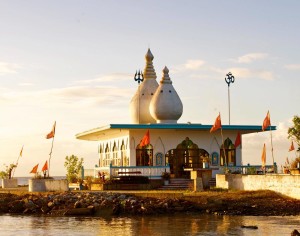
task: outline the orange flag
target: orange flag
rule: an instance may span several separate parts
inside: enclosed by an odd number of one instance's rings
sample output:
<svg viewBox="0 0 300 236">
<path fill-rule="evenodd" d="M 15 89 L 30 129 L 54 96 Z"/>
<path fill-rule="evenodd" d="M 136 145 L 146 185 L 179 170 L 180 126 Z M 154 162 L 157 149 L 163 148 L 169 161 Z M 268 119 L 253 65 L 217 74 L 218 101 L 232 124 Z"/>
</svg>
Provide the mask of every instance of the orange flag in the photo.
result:
<svg viewBox="0 0 300 236">
<path fill-rule="evenodd" d="M 210 132 L 213 132 L 219 129 L 220 127 L 221 129 L 222 124 L 221 126 L 221 121 L 220 112 L 218 116 L 216 119 L 214 124 L 210 130 Z"/>
<path fill-rule="evenodd" d="M 37 166 L 34 166 L 30 173 L 32 173 L 36 174 L 37 172 L 38 166 L 40 164 L 35 165 Z"/>
<path fill-rule="evenodd" d="M 46 135 L 46 139 L 49 139 L 54 137 L 55 135 L 56 121 L 55 122 L 51 131 L 51 132 Z"/>
<path fill-rule="evenodd" d="M 293 140 L 289 149 L 289 151 L 293 151 L 295 148 L 294 147 Z"/>
<path fill-rule="evenodd" d="M 144 136 L 140 143 L 141 148 L 142 147 L 150 144 L 150 137 L 149 130 L 147 130 L 147 132 Z"/>
<path fill-rule="evenodd" d="M 262 129 L 263 131 L 267 129 L 271 124 L 270 118 L 270 114 L 269 111 L 268 111 L 266 116 L 263 122 Z"/>
<path fill-rule="evenodd" d="M 266 161 L 266 147 L 264 143 L 262 154 L 261 161 L 262 159 L 262 167 L 265 167 Z"/>
<path fill-rule="evenodd" d="M 240 144 L 241 146 L 241 136 L 240 132 L 238 132 L 235 142 L 235 148 L 237 148 Z"/>
<path fill-rule="evenodd" d="M 46 161 L 42 169 L 42 171 L 44 171 L 48 170 L 48 162 Z"/>
</svg>

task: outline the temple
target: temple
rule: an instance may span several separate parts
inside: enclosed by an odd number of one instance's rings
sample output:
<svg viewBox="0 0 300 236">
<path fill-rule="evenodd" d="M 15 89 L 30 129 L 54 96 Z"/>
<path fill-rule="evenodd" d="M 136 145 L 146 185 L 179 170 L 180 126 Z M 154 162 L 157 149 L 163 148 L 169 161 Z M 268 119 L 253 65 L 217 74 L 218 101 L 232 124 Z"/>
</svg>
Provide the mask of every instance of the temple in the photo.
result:
<svg viewBox="0 0 300 236">
<path fill-rule="evenodd" d="M 147 176 L 151 179 L 156 179 L 161 178 L 163 172 L 170 172 L 172 178 L 191 178 L 191 172 L 196 171 L 200 172 L 208 171 L 212 178 L 218 173 L 221 173 L 225 167 L 241 166 L 242 160 L 242 145 L 235 146 L 236 137 L 240 136 L 242 141 L 243 135 L 262 131 L 262 127 L 258 125 L 222 125 L 222 136 L 220 130 L 210 133 L 211 125 L 206 125 L 194 123 L 177 123 L 183 112 L 183 104 L 179 96 L 174 87 L 167 67 L 163 68 L 161 79 L 158 84 L 156 73 L 153 64 L 154 57 L 149 48 L 145 56 L 146 64 L 143 73 L 143 79 L 130 102 L 129 107 L 132 122 L 128 124 L 110 124 L 83 132 L 76 135 L 77 139 L 92 141 L 96 141 L 98 145 L 99 161 L 94 171 L 106 173 L 109 176 L 116 176 L 121 173 L 138 173 L 142 175 Z M 141 146 L 141 141 L 148 133 L 150 141 Z M 270 129 L 275 130 L 276 126 L 271 126 Z"/>
</svg>

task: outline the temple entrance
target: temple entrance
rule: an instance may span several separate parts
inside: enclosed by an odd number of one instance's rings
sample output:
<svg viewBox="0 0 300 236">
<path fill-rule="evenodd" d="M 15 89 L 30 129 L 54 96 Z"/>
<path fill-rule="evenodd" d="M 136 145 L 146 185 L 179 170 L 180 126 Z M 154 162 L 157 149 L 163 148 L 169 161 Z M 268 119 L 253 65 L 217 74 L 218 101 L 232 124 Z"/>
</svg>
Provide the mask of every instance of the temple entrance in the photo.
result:
<svg viewBox="0 0 300 236">
<path fill-rule="evenodd" d="M 203 162 L 207 160 L 209 158 L 209 154 L 206 150 L 198 148 L 199 147 L 195 144 L 187 137 L 187 138 L 178 145 L 177 145 L 176 149 L 173 149 L 169 150 L 166 154 L 166 163 L 169 163 L 171 172 L 175 177 L 176 178 L 190 178 L 190 172 L 188 171 L 184 171 L 184 168 L 203 168 Z"/>
</svg>

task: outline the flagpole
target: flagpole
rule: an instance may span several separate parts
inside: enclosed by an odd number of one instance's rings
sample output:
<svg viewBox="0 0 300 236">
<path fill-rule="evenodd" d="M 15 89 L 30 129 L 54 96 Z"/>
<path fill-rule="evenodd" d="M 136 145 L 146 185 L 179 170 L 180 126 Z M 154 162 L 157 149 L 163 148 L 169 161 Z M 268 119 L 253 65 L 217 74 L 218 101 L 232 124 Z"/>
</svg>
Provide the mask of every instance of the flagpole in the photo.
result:
<svg viewBox="0 0 300 236">
<path fill-rule="evenodd" d="M 225 160 L 225 165 L 227 170 L 227 163 L 226 156 L 225 147 L 223 146 L 225 146 L 223 137 L 222 128 L 221 126 L 221 135 L 223 147 L 224 156 Z"/>
<path fill-rule="evenodd" d="M 18 161 L 20 157 L 20 154 L 19 157 L 17 159 L 16 166 L 13 170 L 12 176 L 11 177 L 13 178 L 15 171 L 16 168 L 18 164 Z"/>
<path fill-rule="evenodd" d="M 21 153 L 23 150 L 24 145 L 23 145 L 20 153 L 19 154 L 18 158 L 17 159 L 16 166 L 13 170 L 12 176 L 11 177 L 13 178 L 15 171 L 16 167 L 17 169 L 19 159 L 21 155 Z"/>
<path fill-rule="evenodd" d="M 270 129 L 271 143 L 271 150 L 272 156 L 273 166 L 273 170 L 275 174 L 275 164 L 274 160 L 273 147 L 272 132 L 271 126 L 270 124 Z"/>
<path fill-rule="evenodd" d="M 49 155 L 50 155 L 49 158 L 48 172 L 48 178 L 50 175 L 50 162 L 53 148 L 53 145 L 55 136 L 54 134 L 52 141 L 51 149 Z"/>
</svg>

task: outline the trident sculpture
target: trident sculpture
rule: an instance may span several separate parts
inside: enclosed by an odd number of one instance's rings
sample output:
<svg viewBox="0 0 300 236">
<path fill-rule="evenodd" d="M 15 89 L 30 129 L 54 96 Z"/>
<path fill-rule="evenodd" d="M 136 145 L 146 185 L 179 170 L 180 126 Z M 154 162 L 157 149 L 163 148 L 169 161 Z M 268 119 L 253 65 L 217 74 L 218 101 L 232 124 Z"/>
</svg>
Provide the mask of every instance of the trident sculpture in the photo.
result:
<svg viewBox="0 0 300 236">
<path fill-rule="evenodd" d="M 136 71 L 134 78 L 134 80 L 138 82 L 139 85 L 141 81 L 142 83 L 144 79 L 144 78 L 142 73 L 139 69 L 139 71 Z"/>
</svg>

